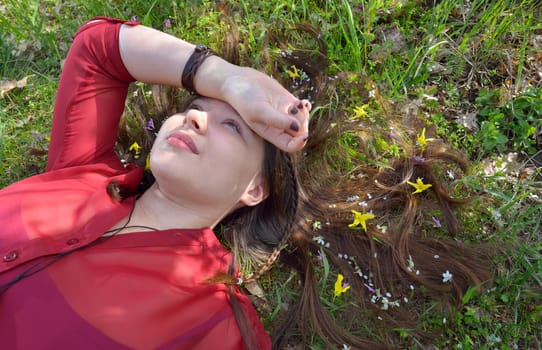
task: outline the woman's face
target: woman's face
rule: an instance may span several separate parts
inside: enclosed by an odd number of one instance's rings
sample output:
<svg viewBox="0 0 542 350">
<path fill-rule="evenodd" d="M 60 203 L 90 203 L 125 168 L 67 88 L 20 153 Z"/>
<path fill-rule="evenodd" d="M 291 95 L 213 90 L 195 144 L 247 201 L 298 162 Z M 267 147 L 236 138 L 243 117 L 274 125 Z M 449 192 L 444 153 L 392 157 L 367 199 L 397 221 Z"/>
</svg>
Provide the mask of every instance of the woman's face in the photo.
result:
<svg viewBox="0 0 542 350">
<path fill-rule="evenodd" d="M 198 98 L 192 102 L 184 113 L 175 114 L 167 119 L 161 127 L 151 151 L 150 165 L 159 187 L 170 197 L 206 206 L 218 206 L 228 210 L 241 205 L 254 205 L 265 198 L 265 189 L 260 173 L 264 156 L 264 141 L 252 131 L 235 110 L 224 102 L 208 98 Z"/>
</svg>

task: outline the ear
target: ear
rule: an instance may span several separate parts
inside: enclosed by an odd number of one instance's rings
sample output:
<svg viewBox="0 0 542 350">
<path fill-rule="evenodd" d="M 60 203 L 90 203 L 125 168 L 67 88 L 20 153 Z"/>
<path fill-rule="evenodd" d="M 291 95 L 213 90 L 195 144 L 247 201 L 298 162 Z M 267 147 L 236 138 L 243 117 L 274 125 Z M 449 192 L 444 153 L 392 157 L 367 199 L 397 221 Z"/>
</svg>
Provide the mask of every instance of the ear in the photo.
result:
<svg viewBox="0 0 542 350">
<path fill-rule="evenodd" d="M 260 203 L 268 197 L 269 193 L 267 184 L 260 172 L 259 172 L 253 179 L 239 200 L 239 206 L 254 206 Z"/>
</svg>

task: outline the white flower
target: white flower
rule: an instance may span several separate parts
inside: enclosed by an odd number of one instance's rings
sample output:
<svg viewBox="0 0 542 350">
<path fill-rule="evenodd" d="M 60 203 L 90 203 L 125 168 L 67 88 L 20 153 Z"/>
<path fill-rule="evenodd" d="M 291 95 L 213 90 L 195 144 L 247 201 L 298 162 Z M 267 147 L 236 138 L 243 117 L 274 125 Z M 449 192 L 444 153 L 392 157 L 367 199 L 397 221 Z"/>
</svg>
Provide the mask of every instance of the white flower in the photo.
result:
<svg viewBox="0 0 542 350">
<path fill-rule="evenodd" d="M 330 246 L 329 242 L 325 242 L 325 241 L 322 236 L 317 236 L 313 238 L 313 241 L 315 241 L 322 246 L 329 248 Z"/>
<path fill-rule="evenodd" d="M 345 344 L 343 344 L 342 350 L 350 350 L 351 348 L 351 347 Z"/>
<path fill-rule="evenodd" d="M 446 283 L 451 281 L 453 277 L 453 276 L 447 269 L 442 275 L 443 279 L 443 283 Z"/>
<path fill-rule="evenodd" d="M 353 202 L 358 200 L 361 198 L 357 195 L 353 195 L 355 196 L 351 196 L 347 197 L 346 201 L 349 202 Z"/>
<path fill-rule="evenodd" d="M 414 268 L 414 263 L 411 256 L 409 255 L 408 261 L 408 265 L 407 269 L 409 272 L 413 272 Z"/>
</svg>

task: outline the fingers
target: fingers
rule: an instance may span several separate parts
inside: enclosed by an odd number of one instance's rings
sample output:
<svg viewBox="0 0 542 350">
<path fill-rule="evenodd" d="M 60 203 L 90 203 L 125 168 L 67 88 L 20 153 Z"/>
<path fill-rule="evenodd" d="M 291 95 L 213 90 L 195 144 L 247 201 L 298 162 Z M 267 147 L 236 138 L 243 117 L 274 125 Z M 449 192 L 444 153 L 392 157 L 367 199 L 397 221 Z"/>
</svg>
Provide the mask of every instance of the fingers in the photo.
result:
<svg viewBox="0 0 542 350">
<path fill-rule="evenodd" d="M 284 151 L 289 152 L 294 152 L 298 151 L 304 147 L 308 138 L 308 131 L 301 132 L 296 135 L 292 135 L 288 133 L 283 129 L 279 129 L 271 127 L 264 123 L 253 124 L 253 130 L 263 138 L 267 140 L 278 148 Z"/>
<path fill-rule="evenodd" d="M 310 112 L 312 108 L 312 105 L 309 100 L 305 99 L 301 101 L 301 102 L 305 108 L 306 108 L 308 112 Z"/>
<path fill-rule="evenodd" d="M 288 106 L 288 114 L 282 113 L 274 109 L 268 108 L 264 108 L 259 112 L 260 121 L 272 128 L 283 130 L 292 136 L 295 136 L 301 133 L 308 131 L 308 116 L 309 118 L 308 110 L 301 102 L 297 102 Z M 299 108 L 300 104 L 302 108 Z"/>
<path fill-rule="evenodd" d="M 301 150 L 305 145 L 308 139 L 308 132 L 305 132 L 301 134 L 292 138 L 291 139 L 283 150 L 287 152 L 295 152 Z"/>
<path fill-rule="evenodd" d="M 305 145 L 308 138 L 308 132 L 305 132 L 293 137 L 285 133 L 274 139 L 277 142 L 272 142 L 275 146 L 286 152 L 295 152 L 301 150 Z"/>
<path fill-rule="evenodd" d="M 295 152 L 301 150 L 306 143 L 308 136 L 309 114 L 312 107 L 308 100 L 297 100 L 288 106 L 286 119 L 284 114 L 272 109 L 267 109 L 265 114 L 261 115 L 264 123 L 267 127 L 260 130 L 255 130 L 258 134 L 273 144 L 280 149 L 287 152 Z"/>
<path fill-rule="evenodd" d="M 292 107 L 289 108 L 288 113 L 293 115 L 297 115 L 300 112 L 305 113 L 303 112 L 309 113 L 312 108 L 311 104 L 308 100 L 304 99 L 305 100 L 295 102 Z"/>
</svg>

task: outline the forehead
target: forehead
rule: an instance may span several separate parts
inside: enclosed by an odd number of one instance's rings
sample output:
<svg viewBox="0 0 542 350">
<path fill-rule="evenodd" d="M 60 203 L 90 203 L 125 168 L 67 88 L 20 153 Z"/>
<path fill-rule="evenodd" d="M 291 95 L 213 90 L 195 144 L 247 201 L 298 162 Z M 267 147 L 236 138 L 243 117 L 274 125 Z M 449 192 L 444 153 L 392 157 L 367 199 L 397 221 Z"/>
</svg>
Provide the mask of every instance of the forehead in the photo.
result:
<svg viewBox="0 0 542 350">
<path fill-rule="evenodd" d="M 242 119 L 237 111 L 227 103 L 220 100 L 210 98 L 206 97 L 196 97 L 191 103 L 196 103 L 207 109 L 218 110 L 222 113 L 226 113 L 229 115 L 235 116 L 242 120 Z"/>
</svg>

